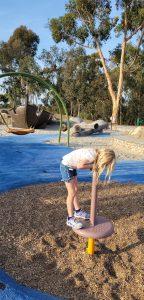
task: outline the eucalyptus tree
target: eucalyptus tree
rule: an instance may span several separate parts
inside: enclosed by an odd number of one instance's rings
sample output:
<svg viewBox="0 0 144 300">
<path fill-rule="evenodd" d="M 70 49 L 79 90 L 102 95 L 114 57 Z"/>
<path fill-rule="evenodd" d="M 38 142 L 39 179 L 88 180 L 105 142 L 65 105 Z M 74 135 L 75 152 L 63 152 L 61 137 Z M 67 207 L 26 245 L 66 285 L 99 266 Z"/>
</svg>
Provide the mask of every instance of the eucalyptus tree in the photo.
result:
<svg viewBox="0 0 144 300">
<path fill-rule="evenodd" d="M 42 87 L 39 86 L 35 81 L 23 78 L 23 77 L 9 77 L 4 80 L 4 81 L 1 86 L 2 86 L 3 90 L 8 94 L 10 107 L 14 108 L 18 105 L 22 104 L 22 98 L 25 103 L 25 104 L 31 99 L 35 97 L 39 97 L 42 92 Z M 27 56 L 19 60 L 19 66 L 18 71 L 21 72 L 29 73 L 34 74 L 38 74 L 40 73 L 40 69 L 33 57 Z"/>
<path fill-rule="evenodd" d="M 59 49 L 56 45 L 51 47 L 50 48 L 49 50 L 43 49 L 41 54 L 39 57 L 39 58 L 42 62 L 44 65 L 42 72 L 45 77 L 47 77 L 54 83 L 56 82 L 56 78 L 61 69 L 62 66 L 65 60 L 66 51 L 63 49 Z"/>
<path fill-rule="evenodd" d="M 54 84 L 56 85 L 58 91 L 61 92 L 59 88 L 58 79 L 60 76 L 62 66 L 65 60 L 65 50 L 61 49 L 60 49 L 55 45 L 53 46 L 51 46 L 49 50 L 43 49 L 39 58 L 43 66 L 41 73 L 46 80 L 48 79 L 49 80 Z M 41 100 L 45 106 L 46 106 L 53 112 L 57 111 L 58 106 L 57 108 L 54 98 L 50 91 L 46 92 L 45 90 L 41 99 Z"/>
<path fill-rule="evenodd" d="M 137 118 L 141 118 L 144 119 L 144 50 L 142 49 L 137 50 L 136 48 L 131 45 L 129 45 L 129 50 L 128 48 L 126 56 L 129 63 L 130 66 L 131 64 L 131 72 L 129 72 L 129 68 L 127 71 L 127 69 L 125 70 L 126 74 L 124 84 L 124 89 L 127 95 L 127 102 L 126 119 L 131 121 L 131 122 L 135 123 Z M 133 61 L 132 57 L 135 56 L 135 52 L 137 54 L 137 58 L 135 60 L 133 65 Z"/>
<path fill-rule="evenodd" d="M 107 91 L 107 87 L 104 80 L 101 63 L 98 58 L 96 54 L 87 55 L 83 48 L 76 48 L 66 52 L 65 58 L 66 58 L 61 68 L 61 71 L 57 80 L 57 85 L 63 96 L 67 104 L 67 107 L 70 115 L 78 115 L 84 118 L 97 118 L 98 115 L 100 115 L 104 118 L 110 117 L 111 112 L 110 105 L 110 99 L 108 99 Z"/>
<path fill-rule="evenodd" d="M 13 71 L 18 72 L 16 71 L 23 72 L 28 72 L 37 74 L 39 73 L 39 69 L 38 65 L 35 60 L 35 55 L 36 55 L 39 42 L 39 38 L 37 34 L 32 31 L 25 26 L 21 26 L 16 29 L 10 37 L 7 42 L 1 42 L 0 47 L 0 68 L 1 72 Z M 22 78 L 13 78 L 9 78 L 4 80 L 2 87 L 6 91 L 9 96 L 9 100 L 15 105 L 20 104 L 20 97 L 24 97 L 33 91 L 39 91 L 39 87 L 38 87 L 37 83 L 33 84 L 26 83 L 26 81 Z"/>
<path fill-rule="evenodd" d="M 68 0 L 67 4 L 65 5 L 66 11 L 65 15 L 58 18 L 52 18 L 49 22 L 49 26 L 52 32 L 53 38 L 57 44 L 62 41 L 66 41 L 68 45 L 80 45 L 85 47 L 94 49 L 98 54 L 102 64 L 112 102 L 112 116 L 117 122 L 120 101 L 123 89 L 124 67 L 126 49 L 127 45 L 133 37 L 139 35 L 138 42 L 138 48 L 142 43 L 144 32 L 144 17 L 143 0 L 115 0 L 116 9 L 120 9 L 113 18 L 112 15 L 112 5 L 115 5 L 109 0 Z M 119 65 L 119 76 L 117 85 L 117 89 L 115 92 L 114 86 L 108 65 L 103 53 L 102 46 L 107 44 L 107 42 L 113 30 L 114 30 L 117 36 L 122 35 L 120 62 Z"/>
<path fill-rule="evenodd" d="M 0 44 L 0 68 L 3 72 L 10 71 L 14 71 L 18 70 L 19 66 L 21 60 L 28 56 L 29 57 L 35 57 L 37 50 L 39 42 L 39 36 L 31 30 L 29 28 L 28 30 L 26 26 L 20 26 L 20 27 L 16 29 L 10 37 L 7 42 L 3 42 L 3 40 Z"/>
<path fill-rule="evenodd" d="M 124 122 L 129 122 L 134 124 L 135 120 L 139 117 L 140 118 L 144 118 L 144 88 L 143 84 L 144 80 L 144 51 L 142 48 L 136 47 L 129 43 L 127 46 L 127 49 L 125 57 L 124 75 L 124 81 L 123 96 L 120 107 L 122 114 L 122 118 Z M 111 62 L 113 66 L 113 72 L 112 76 L 118 77 L 118 69 L 120 61 L 121 53 L 121 49 L 119 44 L 118 46 L 111 54 Z"/>
</svg>

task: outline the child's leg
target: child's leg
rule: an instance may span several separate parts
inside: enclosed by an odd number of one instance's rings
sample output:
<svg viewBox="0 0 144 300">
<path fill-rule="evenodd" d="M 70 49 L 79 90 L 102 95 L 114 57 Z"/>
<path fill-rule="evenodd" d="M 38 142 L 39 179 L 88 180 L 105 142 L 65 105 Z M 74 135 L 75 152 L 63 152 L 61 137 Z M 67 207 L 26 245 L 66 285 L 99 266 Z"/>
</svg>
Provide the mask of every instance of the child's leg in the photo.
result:
<svg viewBox="0 0 144 300">
<path fill-rule="evenodd" d="M 77 197 L 78 187 L 78 183 L 77 176 L 75 176 L 73 180 L 74 180 L 75 193 L 74 202 L 74 206 L 75 210 L 79 210 L 80 209 L 80 205 L 78 200 Z"/>
<path fill-rule="evenodd" d="M 74 179 L 75 192 L 74 203 L 75 212 L 74 215 L 75 218 L 81 218 L 87 220 L 91 219 L 90 218 L 90 214 L 84 211 L 80 208 L 80 206 L 79 202 L 77 198 L 78 185 L 77 176 L 75 176 Z"/>
<path fill-rule="evenodd" d="M 65 182 L 65 183 L 67 190 L 68 194 L 67 198 L 66 202 L 67 200 L 67 206 L 68 216 L 71 217 L 73 216 L 74 203 L 75 195 L 76 195 L 75 188 L 75 180 L 73 179 L 68 182 Z"/>
</svg>

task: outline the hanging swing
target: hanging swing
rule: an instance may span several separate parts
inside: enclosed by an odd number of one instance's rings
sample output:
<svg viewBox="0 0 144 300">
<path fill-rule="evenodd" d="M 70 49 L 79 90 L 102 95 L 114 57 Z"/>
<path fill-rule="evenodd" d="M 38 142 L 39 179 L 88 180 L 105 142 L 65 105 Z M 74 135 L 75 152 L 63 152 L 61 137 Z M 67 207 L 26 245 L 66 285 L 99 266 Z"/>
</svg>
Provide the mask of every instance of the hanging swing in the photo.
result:
<svg viewBox="0 0 144 300">
<path fill-rule="evenodd" d="M 17 127 L 19 128 L 14 127 L 10 127 L 7 123 L 4 117 L 0 111 L 0 115 L 3 121 L 6 126 L 7 127 L 6 132 L 18 135 L 25 135 L 30 133 L 34 133 L 35 131 L 35 125 L 37 121 L 38 120 L 36 119 L 40 117 L 43 110 L 40 109 L 40 106 L 38 106 L 36 113 L 36 118 L 31 127 L 27 128 L 23 128 Z"/>
<path fill-rule="evenodd" d="M 35 129 L 31 127 L 32 128 L 20 128 L 10 127 L 7 123 L 1 112 L 0 111 L 0 115 L 3 121 L 3 122 L 7 128 L 6 131 L 6 132 L 18 135 L 25 135 L 30 133 L 34 133 L 35 131 Z"/>
<path fill-rule="evenodd" d="M 10 127 L 12 128 L 8 128 L 6 131 L 9 133 L 15 134 L 18 135 L 25 135 L 30 133 L 34 133 L 35 131 L 35 129 L 33 128 L 16 128 Z"/>
<path fill-rule="evenodd" d="M 67 109 L 65 104 L 61 96 L 57 91 L 55 87 L 48 79 L 46 80 L 36 75 L 28 74 L 30 73 L 16 72 L 9 72 L 7 73 L 0 74 L 0 78 L 6 77 L 9 76 L 14 77 L 21 76 L 32 79 L 33 80 L 37 82 L 42 87 L 51 91 L 58 105 L 59 110 L 60 114 L 60 120 L 59 135 L 58 139 L 59 143 L 60 143 L 62 127 L 62 114 L 65 113 L 67 117 L 67 129 L 68 127 L 67 133 L 68 131 L 67 138 L 67 143 L 69 147 L 70 126 L 69 125 L 69 117 Z M 34 132 L 34 128 L 14 128 L 10 127 L 4 120 L 4 122 L 7 127 L 8 132 L 10 132 L 14 134 L 22 135 Z"/>
</svg>

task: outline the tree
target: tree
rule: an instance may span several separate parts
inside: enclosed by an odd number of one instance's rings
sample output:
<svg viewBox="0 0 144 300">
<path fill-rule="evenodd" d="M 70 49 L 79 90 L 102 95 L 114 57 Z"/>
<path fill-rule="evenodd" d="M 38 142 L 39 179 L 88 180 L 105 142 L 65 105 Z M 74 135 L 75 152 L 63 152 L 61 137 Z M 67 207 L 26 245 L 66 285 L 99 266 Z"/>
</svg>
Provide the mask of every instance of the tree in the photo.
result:
<svg viewBox="0 0 144 300">
<path fill-rule="evenodd" d="M 54 84 L 55 82 L 55 80 L 65 60 L 65 53 L 66 53 L 63 49 L 59 50 L 57 46 L 52 46 L 49 51 L 48 51 L 44 49 L 43 50 L 39 58 L 44 64 L 44 68 L 43 68 L 42 72 L 44 76 L 49 78 Z"/>
<path fill-rule="evenodd" d="M 123 96 L 121 103 L 121 115 L 123 122 L 125 122 L 129 124 L 134 124 L 137 118 L 144 118 L 144 88 L 143 84 L 144 66 L 144 50 L 134 46 L 130 43 L 127 45 L 127 49 L 125 57 L 124 77 L 124 81 Z M 113 75 L 111 76 L 117 76 L 118 78 L 118 68 L 120 60 L 121 50 L 119 45 L 111 54 L 111 61 L 113 65 Z"/>
<path fill-rule="evenodd" d="M 120 17 L 115 16 L 112 19 L 111 14 L 112 8 L 110 0 L 69 0 L 66 6 L 66 12 L 64 16 L 57 18 L 50 19 L 49 26 L 52 32 L 53 39 L 58 43 L 65 40 L 70 45 L 78 44 L 88 48 L 94 48 L 97 52 L 101 61 L 103 68 L 112 102 L 112 116 L 117 121 L 120 102 L 122 96 L 124 73 L 124 68 L 125 56 L 127 44 L 132 38 L 138 34 L 140 34 L 138 42 L 138 47 L 140 47 L 142 43 L 144 34 L 144 12 L 142 0 L 115 0 L 116 7 L 120 10 Z M 119 70 L 119 77 L 116 91 L 115 91 L 108 65 L 105 58 L 102 50 L 102 46 L 110 37 L 112 30 L 115 30 L 116 34 L 123 36 L 121 46 Z"/>
<path fill-rule="evenodd" d="M 130 123 L 135 124 L 138 117 L 144 119 L 144 83 L 143 85 L 144 79 L 144 50 L 140 50 L 140 48 L 138 52 L 136 48 L 129 44 L 129 48 L 127 52 L 127 56 L 129 60 L 131 65 L 132 65 L 132 61 L 131 56 L 133 56 L 137 51 L 138 56 L 137 60 L 136 58 L 130 73 L 126 68 L 126 74 L 124 84 L 124 89 L 126 93 L 127 97 L 126 106 L 126 112 L 125 117 Z"/>
<path fill-rule="evenodd" d="M 7 42 L 1 42 L 0 47 L 0 68 L 2 72 L 12 71 L 33 73 L 38 74 L 40 69 L 34 58 L 36 54 L 39 42 L 39 38 L 37 34 L 32 31 L 25 26 L 21 26 L 17 28 Z M 9 78 L 4 80 L 2 87 L 7 93 L 9 97 L 10 102 L 14 108 L 18 104 L 20 104 L 20 98 L 27 98 L 31 94 L 39 93 L 40 89 L 37 83 L 29 82 L 21 78 Z"/>
<path fill-rule="evenodd" d="M 57 76 L 57 86 L 58 90 L 60 90 L 67 105 L 69 113 L 74 116 L 78 115 L 84 118 L 96 119 L 98 117 L 99 113 L 104 119 L 110 117 L 111 113 L 110 104 L 110 100 L 107 96 L 107 88 L 104 81 L 104 77 L 102 71 L 101 72 L 102 67 L 100 61 L 96 59 L 96 54 L 87 55 L 83 48 L 78 48 L 76 49 L 72 49 L 69 51 L 65 52 L 65 58 Z"/>
<path fill-rule="evenodd" d="M 51 47 L 50 46 L 50 50 L 47 50 L 43 49 L 41 54 L 39 57 L 39 58 L 44 66 L 42 70 L 41 69 L 41 73 L 46 80 L 50 80 L 53 84 L 57 86 L 57 89 L 61 92 L 59 89 L 57 82 L 63 64 L 65 59 L 65 52 L 62 48 L 60 51 L 56 45 Z M 45 91 L 41 99 L 42 103 L 52 111 L 52 112 L 57 111 L 57 108 L 54 97 L 53 96 L 49 91 Z"/>
<path fill-rule="evenodd" d="M 1 42 L 0 47 L 0 67 L 2 71 L 10 71 L 14 70 L 15 72 L 19 67 L 19 66 L 21 59 L 23 59 L 27 56 L 33 57 L 36 55 L 37 49 L 39 42 L 39 38 L 37 34 L 36 34 L 25 26 L 19 26 L 21 27 L 17 28 L 7 42 Z"/>
</svg>

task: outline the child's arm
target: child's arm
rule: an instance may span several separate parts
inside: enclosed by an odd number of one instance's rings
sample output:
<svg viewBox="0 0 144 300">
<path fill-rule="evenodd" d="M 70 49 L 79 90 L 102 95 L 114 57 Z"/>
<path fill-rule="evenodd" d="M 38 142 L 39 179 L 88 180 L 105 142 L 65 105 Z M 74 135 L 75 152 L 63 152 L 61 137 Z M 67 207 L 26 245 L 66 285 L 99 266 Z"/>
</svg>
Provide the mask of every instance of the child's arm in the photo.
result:
<svg viewBox="0 0 144 300">
<path fill-rule="evenodd" d="M 80 161 L 77 165 L 77 169 L 92 169 L 93 165 L 93 162 L 90 162 L 86 160 L 82 160 L 84 161 Z"/>
</svg>

